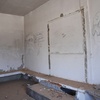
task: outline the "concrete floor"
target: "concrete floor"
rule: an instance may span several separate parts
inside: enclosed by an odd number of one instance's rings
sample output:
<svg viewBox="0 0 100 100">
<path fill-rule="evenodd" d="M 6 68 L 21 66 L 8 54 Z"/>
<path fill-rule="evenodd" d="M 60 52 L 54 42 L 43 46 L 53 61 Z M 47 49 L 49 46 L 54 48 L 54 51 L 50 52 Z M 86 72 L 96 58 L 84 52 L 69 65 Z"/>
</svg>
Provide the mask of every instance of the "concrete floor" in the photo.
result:
<svg viewBox="0 0 100 100">
<path fill-rule="evenodd" d="M 30 86 L 31 91 L 30 94 L 33 94 L 34 97 L 35 95 L 36 99 L 37 100 L 39 99 L 38 98 L 42 98 L 38 100 L 42 100 L 75 100 L 75 97 L 67 94 L 67 93 L 62 92 L 58 91 L 57 91 L 53 89 L 48 88 L 40 84 L 37 84 Z M 37 95 L 37 97 L 36 96 L 36 94 L 37 92 L 40 96 Z M 43 98 L 45 97 L 48 98 L 48 99 Z M 33 92 L 32 93 L 32 91 L 33 91 Z M 34 92 L 35 92 L 35 93 L 34 93 Z M 43 97 L 43 96 L 44 96 L 44 97 Z"/>
<path fill-rule="evenodd" d="M 33 98 L 29 97 L 26 93 L 26 84 L 33 84 L 28 81 L 23 80 L 23 81 L 21 80 L 19 81 L 15 81 L 4 83 L 0 83 L 0 100 L 34 100 Z M 72 81 L 59 78 L 55 77 L 42 74 L 34 72 L 35 71 L 26 70 L 28 69 L 24 69 L 22 70 L 18 70 L 28 74 L 39 77 L 44 78 L 48 80 L 51 80 L 53 82 L 60 83 L 71 86 L 75 88 L 80 88 L 84 90 L 92 89 L 94 85 L 86 84 L 87 83 L 76 82 Z M 6 72 L 4 72 L 0 73 L 0 74 L 4 74 Z M 11 72 L 15 72 L 17 71 L 13 71 Z M 39 90 L 41 89 L 35 88 Z M 67 97 L 69 97 L 68 94 Z M 72 96 L 71 99 L 73 99 Z M 9 73 L 8 71 L 7 73 Z"/>
<path fill-rule="evenodd" d="M 29 81 L 25 80 L 15 80 L 17 81 L 13 81 L 2 83 L 0 83 L 0 100 L 35 100 L 33 98 L 29 97 L 26 93 L 26 88 L 27 84 L 34 84 Z"/>
<path fill-rule="evenodd" d="M 19 70 L 25 73 L 39 77 L 49 80 L 53 81 L 51 82 L 66 84 L 64 85 L 70 86 L 76 88 L 78 88 L 79 90 L 79 88 L 83 90 L 88 90 L 93 89 L 94 85 L 93 85 L 86 83 L 78 82 L 70 80 L 60 78 L 56 77 L 43 74 L 32 71 L 27 69 L 22 69 L 24 70 Z"/>
</svg>

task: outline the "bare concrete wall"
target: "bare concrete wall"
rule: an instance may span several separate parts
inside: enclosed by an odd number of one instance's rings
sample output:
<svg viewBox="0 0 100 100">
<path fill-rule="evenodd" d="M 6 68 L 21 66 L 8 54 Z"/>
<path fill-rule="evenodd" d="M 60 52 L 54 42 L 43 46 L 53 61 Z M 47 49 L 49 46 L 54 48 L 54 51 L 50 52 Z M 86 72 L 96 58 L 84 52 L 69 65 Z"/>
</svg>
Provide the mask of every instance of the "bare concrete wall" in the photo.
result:
<svg viewBox="0 0 100 100">
<path fill-rule="evenodd" d="M 89 27 L 90 31 L 90 64 L 89 71 L 90 83 L 99 84 L 100 84 L 100 77 L 99 79 L 100 71 L 100 7 L 99 3 L 100 5 L 100 0 L 88 0 L 88 7 L 89 17 L 89 21 L 90 29 Z"/>
<path fill-rule="evenodd" d="M 41 73 L 48 74 L 60 77 L 67 79 L 95 84 L 100 84 L 100 80 L 99 76 L 100 70 L 100 37 L 99 39 L 100 33 L 100 5 L 99 7 L 100 1 L 98 0 L 75 0 L 73 3 L 73 0 L 50 0 L 50 1 L 46 3 L 40 7 L 26 15 L 25 18 L 25 41 L 26 47 L 25 49 L 26 53 L 26 57 L 25 59 L 26 63 L 26 67 L 30 69 Z M 85 9 L 81 11 L 81 13 L 82 23 L 80 22 L 80 16 L 74 16 L 78 10 L 80 15 L 80 9 Z M 61 24 L 59 20 L 62 20 L 62 18 L 66 18 L 67 16 L 67 18 L 64 23 L 64 24 Z M 74 23 L 78 28 L 74 28 L 78 30 L 80 34 L 73 29 Z M 73 18 L 78 21 L 76 22 L 71 19 L 73 15 L 75 18 Z M 65 37 L 65 40 L 60 37 L 59 38 L 61 32 L 62 33 L 62 37 Z M 66 32 L 65 27 L 64 25 L 68 27 Z M 83 37 L 79 35 L 82 33 L 83 30 Z M 74 35 L 73 30 L 74 30 L 76 37 L 76 39 Z M 69 34 L 64 34 L 66 33 L 71 33 Z M 78 40 L 79 44 L 75 42 L 77 42 Z M 68 25 L 66 24 L 69 23 Z M 74 43 L 75 45 L 72 44 Z"/>
<path fill-rule="evenodd" d="M 22 67 L 23 66 L 23 62 L 22 59 L 23 61 L 24 49 L 23 51 L 24 47 L 24 18 L 22 17 L 12 15 L 6 14 L 4 14 L 0 13 L 0 71 L 4 71 L 15 70 Z"/>
<path fill-rule="evenodd" d="M 48 74 L 55 76 L 61 77 L 67 79 L 84 82 L 86 82 L 86 77 L 85 68 L 86 70 L 85 61 L 84 43 L 84 39 L 83 32 L 84 34 L 83 27 L 83 21 L 80 8 L 83 7 L 85 10 L 86 5 L 86 1 L 80 0 L 75 0 L 73 3 L 73 0 L 51 0 L 49 1 L 40 7 L 35 10 L 31 12 L 27 15 L 25 17 L 25 36 L 26 52 L 25 63 L 26 67 L 37 72 Z M 62 20 L 62 15 L 64 19 L 65 17 L 66 19 L 66 20 L 64 23 L 67 21 L 66 26 L 62 27 L 64 24 L 62 23 L 61 25 L 61 30 L 63 31 L 60 31 L 59 27 L 60 24 L 54 23 L 58 20 Z M 61 32 L 63 36 L 65 36 L 65 39 L 60 38 L 59 32 Z M 52 34 L 52 32 L 54 32 L 55 36 L 54 35 L 52 39 L 52 36 L 48 37 L 48 34 Z M 49 41 L 51 45 L 49 45 L 48 40 L 49 39 L 51 40 Z M 55 32 L 50 30 L 56 29 L 55 30 Z M 76 22 L 72 20 L 77 20 L 77 22 Z M 68 27 L 68 23 L 71 24 Z M 75 27 L 78 27 L 76 28 L 77 30 L 75 30 Z M 78 31 L 76 31 L 79 30 L 79 34 L 78 35 Z M 51 50 L 50 52 L 48 49 L 48 48 Z M 75 44 L 75 46 L 72 45 Z M 51 51 L 53 50 L 54 52 Z M 67 31 L 66 29 L 67 27 Z M 58 37 L 58 41 L 57 39 Z M 52 42 L 53 40 L 53 44 Z M 65 49 L 64 47 L 65 45 Z M 50 59 L 50 63 L 49 61 Z"/>
</svg>

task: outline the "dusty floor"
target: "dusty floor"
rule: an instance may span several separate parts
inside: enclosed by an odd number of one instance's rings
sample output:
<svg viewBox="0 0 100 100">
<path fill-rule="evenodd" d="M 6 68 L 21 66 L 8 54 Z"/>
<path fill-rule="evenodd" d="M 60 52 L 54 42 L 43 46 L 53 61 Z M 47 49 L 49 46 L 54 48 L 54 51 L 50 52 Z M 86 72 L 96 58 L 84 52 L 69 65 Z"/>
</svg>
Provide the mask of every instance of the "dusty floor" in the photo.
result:
<svg viewBox="0 0 100 100">
<path fill-rule="evenodd" d="M 56 77 L 43 74 L 32 71 L 27 69 L 20 70 L 23 72 L 31 75 L 32 75 L 43 78 L 49 80 L 53 81 L 52 82 L 65 84 L 65 85 L 69 86 L 80 89 L 84 90 L 93 89 L 94 85 L 89 84 L 80 82 L 78 82 L 70 80 L 60 78 Z"/>
<path fill-rule="evenodd" d="M 30 89 L 38 93 L 39 94 L 44 96 L 50 99 L 51 100 L 75 100 L 75 97 L 70 95 L 66 94 L 65 93 L 56 91 L 53 89 L 46 88 L 46 87 L 40 84 L 37 84 L 30 86 Z"/>
<path fill-rule="evenodd" d="M 31 81 L 21 80 L 15 80 L 17 81 L 13 81 L 2 83 L 0 83 L 0 100 L 35 100 L 33 98 L 29 97 L 26 93 L 26 88 L 27 84 L 33 84 L 29 82 Z"/>
<path fill-rule="evenodd" d="M 70 80 L 60 78 L 56 77 L 43 74 L 32 71 L 28 69 L 21 69 L 23 70 L 18 70 L 16 71 L 21 71 L 25 73 L 39 77 L 44 78 L 48 80 L 51 80 L 53 82 L 65 84 L 65 85 L 74 87 L 75 88 L 79 88 L 83 90 L 86 90 L 93 89 L 94 85 L 89 84 L 80 82 L 78 82 Z M 9 72 L 0 72 L 0 74 L 3 74 L 13 72 L 17 72 L 15 71 L 11 71 Z"/>
</svg>

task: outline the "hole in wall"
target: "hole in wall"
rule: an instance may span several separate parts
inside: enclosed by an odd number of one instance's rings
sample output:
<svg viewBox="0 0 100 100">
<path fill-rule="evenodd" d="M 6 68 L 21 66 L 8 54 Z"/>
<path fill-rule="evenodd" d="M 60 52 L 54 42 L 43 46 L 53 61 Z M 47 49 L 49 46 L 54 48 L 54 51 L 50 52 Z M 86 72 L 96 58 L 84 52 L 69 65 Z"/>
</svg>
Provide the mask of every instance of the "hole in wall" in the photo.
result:
<svg viewBox="0 0 100 100">
<path fill-rule="evenodd" d="M 62 13 L 61 12 L 60 17 L 63 17 L 65 15 Z"/>
<path fill-rule="evenodd" d="M 70 95 L 75 96 L 76 95 L 76 91 L 74 90 L 62 87 L 61 86 L 61 90 L 66 93 Z"/>
</svg>

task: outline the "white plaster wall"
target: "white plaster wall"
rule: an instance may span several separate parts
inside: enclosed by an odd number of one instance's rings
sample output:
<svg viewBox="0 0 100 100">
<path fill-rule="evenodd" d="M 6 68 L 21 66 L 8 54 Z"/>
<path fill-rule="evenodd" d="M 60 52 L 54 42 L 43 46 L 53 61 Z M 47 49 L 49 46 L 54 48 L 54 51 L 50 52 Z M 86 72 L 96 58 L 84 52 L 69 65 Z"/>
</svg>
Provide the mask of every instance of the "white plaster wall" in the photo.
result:
<svg viewBox="0 0 100 100">
<path fill-rule="evenodd" d="M 64 16 L 70 13 L 76 12 L 75 11 L 80 9 L 80 6 L 86 6 L 86 0 L 85 1 L 79 0 L 74 0 L 74 3 L 73 0 L 51 0 L 49 1 L 35 10 L 26 15 L 24 20 L 25 22 L 25 42 L 26 46 L 25 66 L 30 69 L 34 71 L 46 74 L 51 74 L 51 71 L 53 70 L 49 70 L 48 59 L 48 41 L 47 24 L 51 21 L 57 18 L 59 18 L 61 13 L 65 14 L 64 15 Z M 74 79 L 72 80 L 78 81 L 85 82 L 84 61 L 84 55 L 69 55 L 69 54 L 65 56 L 64 55 L 60 56 L 62 55 L 53 56 L 53 59 L 51 58 L 53 63 L 52 65 L 53 65 L 56 67 L 54 68 L 59 67 L 61 63 L 66 68 L 64 72 L 60 70 L 61 71 L 55 71 L 57 72 L 56 75 L 57 76 L 68 79 Z M 72 75 L 72 74 L 71 70 L 78 74 Z M 79 63 L 78 61 L 74 61 L 75 58 L 77 58 L 79 59 Z M 68 65 L 71 63 L 71 67 L 70 65 L 69 68 L 66 67 L 67 65 L 68 64 Z M 78 65 L 73 63 L 74 62 L 78 62 Z M 65 77 L 65 74 L 68 75 L 68 77 Z M 67 73 L 68 70 L 67 69 L 70 69 L 70 71 Z M 57 67 L 57 62 L 59 62 L 58 65 Z M 80 62 L 79 64 L 80 60 L 82 60 L 81 63 Z M 55 62 L 53 62 L 54 60 L 55 58 Z M 73 58 L 73 59 L 71 58 L 72 56 Z M 66 62 L 71 62 L 69 63 Z M 53 69 L 55 70 L 57 69 Z M 69 58 L 71 59 L 68 59 Z M 74 69 L 76 70 L 73 70 Z"/>
<path fill-rule="evenodd" d="M 24 18 L 20 16 L 11 15 L 7 14 L 4 14 L 0 13 L 0 71 L 4 71 L 15 70 L 22 67 L 22 55 L 24 55 L 24 49 L 23 51 L 24 47 Z"/>
<path fill-rule="evenodd" d="M 90 41 L 91 45 L 89 46 L 91 46 L 90 51 L 90 56 L 91 54 L 90 59 L 90 65 L 91 63 L 90 67 L 91 66 L 89 69 L 89 73 L 90 71 L 89 75 L 90 79 L 89 82 L 95 84 L 100 84 L 100 77 L 99 79 L 100 71 L 100 0 L 88 0 L 89 19 L 90 31 Z"/>
<path fill-rule="evenodd" d="M 58 54 L 60 55 L 56 54 L 52 54 L 54 55 L 51 55 L 51 66 L 52 64 L 51 69 L 51 75 L 59 77 L 66 79 L 72 80 L 76 81 L 85 82 L 84 73 L 84 56 L 80 54 L 76 55 L 78 54 L 70 54 L 72 55 L 68 54 L 70 55 L 66 54 L 64 55 Z"/>
<path fill-rule="evenodd" d="M 64 78 L 67 79 L 74 80 L 78 81 L 85 82 L 85 69 L 84 65 L 85 65 L 84 59 L 85 59 L 84 55 L 84 51 L 83 49 L 84 45 L 83 38 L 83 34 L 82 17 L 81 12 L 76 12 L 73 14 L 69 15 L 62 18 L 57 19 L 53 21 L 49 24 L 50 28 L 50 46 L 51 62 L 51 75 Z M 71 73 L 75 72 L 74 73 L 74 74 Z M 76 23 L 78 24 L 75 24 Z"/>
<path fill-rule="evenodd" d="M 75 0 L 73 3 L 73 0 L 50 0 L 50 1 L 41 6 L 35 10 L 31 12 L 27 15 L 25 17 L 25 32 L 26 56 L 25 60 L 26 62 L 26 67 L 37 72 L 43 73 L 46 74 L 51 74 L 51 71 L 53 72 L 54 70 L 54 74 L 56 71 L 56 76 L 62 77 L 65 78 L 66 70 L 63 74 L 61 71 L 61 70 L 57 69 L 60 65 L 60 68 L 62 63 L 63 67 L 64 65 L 66 69 L 73 70 L 75 66 L 80 66 L 76 64 L 73 64 L 74 60 L 72 59 L 67 59 L 74 55 L 69 56 L 69 55 L 64 56 L 66 55 L 60 56 L 62 55 L 57 55 L 51 56 L 51 60 L 54 67 L 53 71 L 51 70 L 52 71 L 49 70 L 48 61 L 48 44 L 47 27 L 47 23 L 48 25 L 51 21 L 57 19 L 55 18 L 59 18 L 59 17 L 62 12 L 65 16 L 66 15 L 80 9 L 80 7 L 84 7 L 85 9 L 85 23 L 86 33 L 87 51 L 87 77 L 88 83 L 95 84 L 100 84 L 100 80 L 99 76 L 100 70 L 100 30 L 100 4 L 100 0 Z M 83 72 L 82 74 L 81 71 L 85 70 L 83 64 L 81 64 L 85 62 L 81 62 L 80 65 L 82 67 L 78 67 L 73 71 L 78 72 L 80 72 L 81 73 L 78 75 L 76 72 L 75 76 L 71 73 L 69 72 L 67 73 L 68 79 L 72 79 L 68 76 L 71 76 L 73 80 L 80 81 L 84 81 L 85 77 L 85 73 Z M 69 62 L 73 61 L 72 62 L 72 65 L 74 66 L 70 66 L 69 68 L 66 68 L 67 63 L 66 60 Z M 79 60 L 75 62 L 80 62 L 83 58 L 78 56 L 77 57 L 73 56 L 76 58 L 78 57 Z M 58 73 L 62 73 L 61 75 Z M 64 57 L 64 60 L 61 60 L 63 59 Z M 81 74 L 83 75 L 80 76 L 80 75 Z"/>
</svg>

